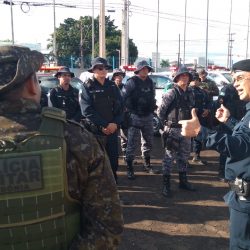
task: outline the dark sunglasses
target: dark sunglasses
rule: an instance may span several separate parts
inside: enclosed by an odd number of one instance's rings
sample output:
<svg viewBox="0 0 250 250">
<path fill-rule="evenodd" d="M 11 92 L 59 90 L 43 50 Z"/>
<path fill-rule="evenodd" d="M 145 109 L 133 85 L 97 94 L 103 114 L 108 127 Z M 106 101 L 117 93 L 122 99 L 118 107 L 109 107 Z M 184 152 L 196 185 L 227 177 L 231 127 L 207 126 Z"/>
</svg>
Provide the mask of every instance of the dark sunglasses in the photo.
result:
<svg viewBox="0 0 250 250">
<path fill-rule="evenodd" d="M 93 69 L 101 70 L 100 71 L 104 70 L 108 70 L 108 67 L 101 66 L 97 66 Z"/>
</svg>

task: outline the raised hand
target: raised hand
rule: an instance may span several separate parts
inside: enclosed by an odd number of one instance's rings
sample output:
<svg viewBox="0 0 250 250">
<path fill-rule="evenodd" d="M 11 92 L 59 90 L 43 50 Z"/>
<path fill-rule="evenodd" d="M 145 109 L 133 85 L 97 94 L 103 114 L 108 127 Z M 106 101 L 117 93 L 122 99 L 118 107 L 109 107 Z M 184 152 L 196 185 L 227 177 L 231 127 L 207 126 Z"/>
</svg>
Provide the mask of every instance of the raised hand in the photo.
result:
<svg viewBox="0 0 250 250">
<path fill-rule="evenodd" d="M 191 111 L 192 119 L 188 120 L 180 120 L 178 123 L 182 125 L 182 129 L 181 134 L 186 137 L 196 137 L 198 134 L 200 130 L 201 126 L 198 119 L 196 112 L 197 111 L 193 108 Z"/>
</svg>

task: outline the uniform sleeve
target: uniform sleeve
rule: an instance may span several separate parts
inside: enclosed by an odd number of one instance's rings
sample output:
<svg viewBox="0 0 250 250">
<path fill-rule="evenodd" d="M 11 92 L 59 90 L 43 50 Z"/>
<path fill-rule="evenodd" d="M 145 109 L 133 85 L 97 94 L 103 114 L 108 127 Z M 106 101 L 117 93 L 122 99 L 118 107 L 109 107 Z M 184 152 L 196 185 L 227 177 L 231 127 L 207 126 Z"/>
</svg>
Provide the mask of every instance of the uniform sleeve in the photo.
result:
<svg viewBox="0 0 250 250">
<path fill-rule="evenodd" d="M 246 124 L 242 124 L 242 125 L 239 130 L 238 130 L 232 134 L 234 135 L 225 134 L 221 132 L 217 132 L 213 131 L 209 136 L 206 145 L 209 148 L 214 149 L 221 153 L 222 152 L 226 153 L 230 160 L 234 162 L 240 160 L 244 159 L 245 157 L 249 157 L 250 153 L 250 129 Z"/>
<path fill-rule="evenodd" d="M 130 79 L 129 79 L 123 89 L 123 93 L 122 93 L 124 101 L 124 104 L 127 110 L 130 111 L 133 109 L 132 96 L 132 92 L 133 92 L 135 88 L 135 84 L 132 78 Z"/>
<path fill-rule="evenodd" d="M 92 103 L 93 103 L 89 92 L 87 88 L 84 85 L 80 91 L 79 98 L 80 107 L 82 112 L 82 114 L 83 116 L 91 121 L 96 125 L 99 126 L 104 127 L 104 128 L 108 126 L 108 122 L 102 118 L 94 108 Z"/>
<path fill-rule="evenodd" d="M 119 197 L 115 182 L 107 155 L 103 149 L 102 149 L 93 135 L 84 129 L 81 129 L 76 126 L 68 126 L 65 133 L 67 146 L 67 170 L 70 195 L 79 200 L 81 204 L 82 224 L 82 232 L 77 235 L 73 241 L 70 249 L 78 250 L 82 249 L 87 250 L 93 249 L 97 250 L 110 249 L 117 249 L 123 229 L 123 220 Z"/>
<path fill-rule="evenodd" d="M 49 98 L 50 98 L 51 103 L 53 107 L 57 107 L 58 108 L 59 107 L 56 94 L 57 93 L 55 88 L 54 88 L 50 90 Z"/>
<path fill-rule="evenodd" d="M 161 105 L 158 107 L 157 114 L 158 116 L 161 120 L 163 122 L 167 119 L 166 115 L 168 110 L 169 110 L 170 106 L 174 100 L 175 96 L 175 90 L 173 89 L 168 90 L 166 93 L 163 94 L 162 99 Z"/>
</svg>

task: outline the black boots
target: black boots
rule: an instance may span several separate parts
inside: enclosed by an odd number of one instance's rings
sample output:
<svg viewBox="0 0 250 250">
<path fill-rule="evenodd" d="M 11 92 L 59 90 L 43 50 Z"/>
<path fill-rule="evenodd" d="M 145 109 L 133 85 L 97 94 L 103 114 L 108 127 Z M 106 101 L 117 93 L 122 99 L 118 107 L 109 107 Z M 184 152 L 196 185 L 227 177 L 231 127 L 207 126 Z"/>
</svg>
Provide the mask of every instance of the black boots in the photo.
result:
<svg viewBox="0 0 250 250">
<path fill-rule="evenodd" d="M 220 164 L 219 166 L 218 173 L 218 177 L 220 181 L 225 182 L 226 182 L 225 175 L 225 166 Z"/>
<path fill-rule="evenodd" d="M 127 163 L 127 178 L 130 180 L 134 180 L 135 178 L 133 166 L 133 161 L 132 160 L 128 160 Z"/>
<path fill-rule="evenodd" d="M 145 157 L 144 159 L 143 170 L 148 173 L 150 173 L 152 170 L 150 163 L 150 157 Z"/>
<path fill-rule="evenodd" d="M 150 157 L 145 157 L 144 159 L 143 170 L 148 173 L 153 174 L 158 174 L 161 172 L 158 170 L 153 170 L 151 165 L 150 162 Z"/>
<path fill-rule="evenodd" d="M 166 197 L 171 197 L 172 195 L 172 193 L 170 187 L 170 180 L 171 176 L 169 175 L 163 175 L 163 184 L 162 195 Z"/>
<path fill-rule="evenodd" d="M 179 172 L 179 188 L 182 189 L 190 191 L 195 191 L 195 190 L 189 182 L 188 183 L 186 172 Z"/>
</svg>

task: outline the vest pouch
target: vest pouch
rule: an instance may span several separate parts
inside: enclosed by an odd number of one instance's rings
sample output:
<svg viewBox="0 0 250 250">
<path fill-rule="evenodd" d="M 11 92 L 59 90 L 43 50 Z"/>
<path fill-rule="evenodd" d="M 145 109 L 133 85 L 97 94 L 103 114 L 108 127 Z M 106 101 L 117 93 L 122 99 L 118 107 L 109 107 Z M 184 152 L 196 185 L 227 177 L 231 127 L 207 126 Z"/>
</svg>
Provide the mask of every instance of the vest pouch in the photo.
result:
<svg viewBox="0 0 250 250">
<path fill-rule="evenodd" d="M 63 160 L 64 162 L 63 150 L 60 148 L 53 149 L 35 150 L 31 152 L 18 152 L 0 153 L 0 249 L 7 250 L 41 250 L 39 249 L 63 250 L 68 248 L 73 238 L 80 230 L 80 218 L 79 205 L 69 200 L 65 191 L 66 175 Z"/>
<path fill-rule="evenodd" d="M 190 109 L 180 108 L 179 110 L 178 117 L 178 121 L 181 120 L 186 120 L 191 119 L 191 114 Z"/>
</svg>

